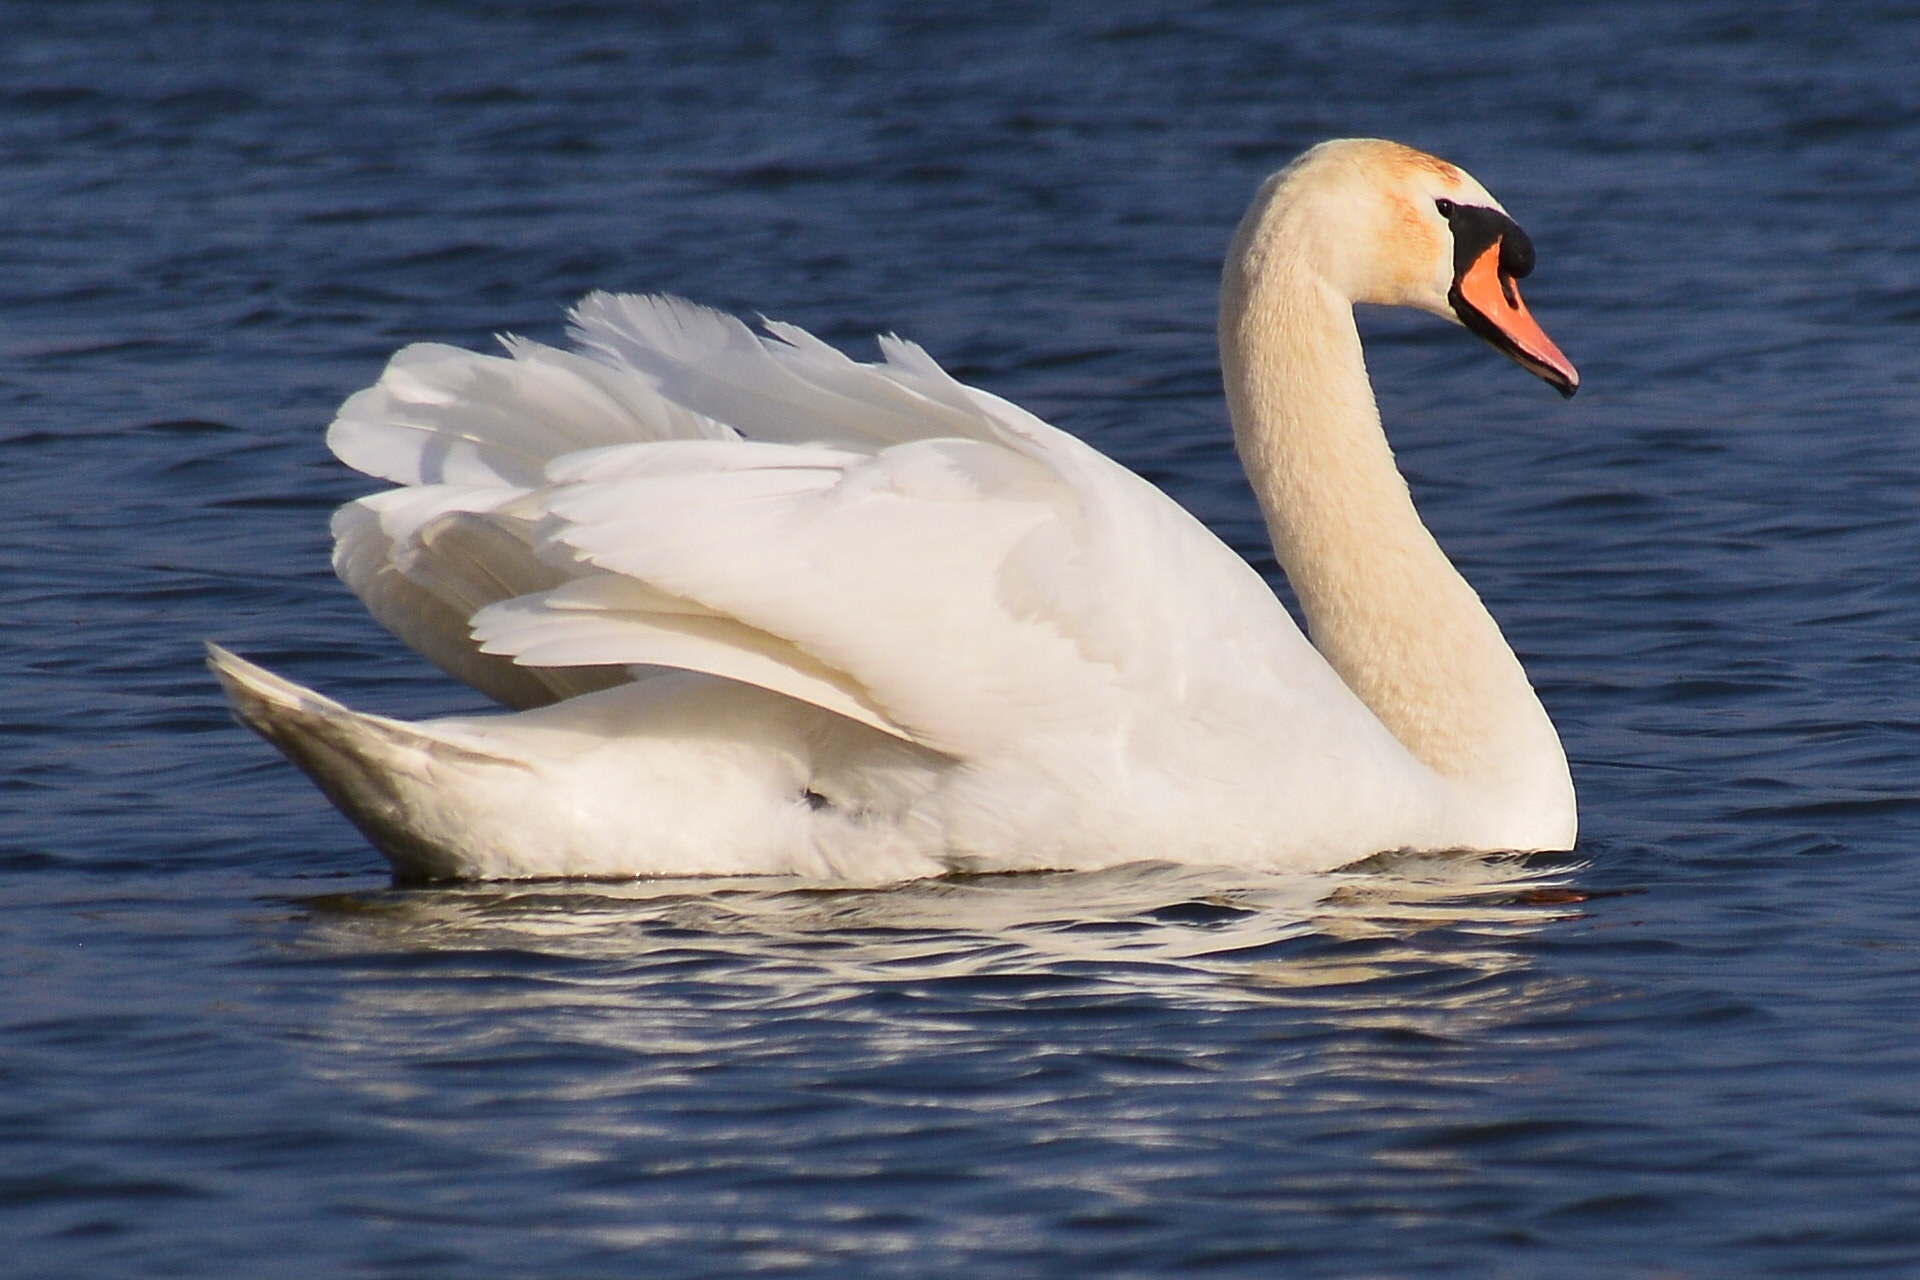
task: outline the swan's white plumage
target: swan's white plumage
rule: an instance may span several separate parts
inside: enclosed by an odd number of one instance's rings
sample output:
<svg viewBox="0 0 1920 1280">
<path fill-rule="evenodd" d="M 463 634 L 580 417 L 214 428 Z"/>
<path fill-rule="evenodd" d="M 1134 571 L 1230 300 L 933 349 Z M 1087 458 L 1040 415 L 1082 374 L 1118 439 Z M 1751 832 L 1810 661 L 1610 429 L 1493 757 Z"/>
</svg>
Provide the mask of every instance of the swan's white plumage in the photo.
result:
<svg viewBox="0 0 1920 1280">
<path fill-rule="evenodd" d="M 401 486 L 348 505 L 335 520 L 336 569 L 384 624 L 455 676 L 523 713 L 407 726 L 351 712 L 221 654 L 214 659 L 244 718 L 297 759 L 408 876 L 479 876 L 794 873 L 875 880 L 964 868 L 1089 867 L 1143 857 L 1293 866 L 1334 866 L 1385 848 L 1476 844 L 1503 829 L 1480 799 L 1412 756 L 1301 635 L 1254 570 L 1165 495 L 1084 444 L 996 397 L 955 382 L 918 346 L 889 337 L 880 365 L 860 364 L 795 327 L 770 321 L 759 335 L 736 319 L 674 299 L 593 294 L 573 312 L 574 354 L 514 339 L 498 357 L 427 344 L 400 351 L 376 385 L 346 401 L 328 439 L 344 462 Z"/>
</svg>

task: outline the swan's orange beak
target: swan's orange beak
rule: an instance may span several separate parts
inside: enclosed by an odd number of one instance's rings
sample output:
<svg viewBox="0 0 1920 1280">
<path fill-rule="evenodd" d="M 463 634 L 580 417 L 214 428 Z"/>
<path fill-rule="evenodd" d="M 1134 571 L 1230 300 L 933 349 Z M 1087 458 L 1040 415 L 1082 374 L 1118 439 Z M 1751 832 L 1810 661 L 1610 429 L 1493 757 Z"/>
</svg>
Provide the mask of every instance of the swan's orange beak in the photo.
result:
<svg viewBox="0 0 1920 1280">
<path fill-rule="evenodd" d="M 1457 277 L 1449 298 L 1463 322 L 1491 344 L 1570 398 L 1580 384 L 1577 370 L 1531 316 L 1520 296 L 1515 276 L 1502 268 L 1502 241 L 1497 239 L 1475 257 Z"/>
</svg>

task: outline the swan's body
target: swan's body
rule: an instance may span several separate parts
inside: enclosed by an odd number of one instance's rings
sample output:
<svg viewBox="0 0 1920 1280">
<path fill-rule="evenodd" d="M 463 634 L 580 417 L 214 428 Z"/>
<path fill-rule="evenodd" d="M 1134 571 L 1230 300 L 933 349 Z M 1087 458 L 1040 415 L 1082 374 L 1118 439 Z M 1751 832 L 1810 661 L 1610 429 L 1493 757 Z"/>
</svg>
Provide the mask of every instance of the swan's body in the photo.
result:
<svg viewBox="0 0 1920 1280">
<path fill-rule="evenodd" d="M 1557 736 L 1495 623 L 1419 521 L 1381 431 L 1351 313 L 1354 301 L 1408 304 L 1460 318 L 1570 394 L 1575 375 L 1511 290 L 1532 263 L 1525 238 L 1477 183 L 1448 164 L 1391 143 L 1351 140 L 1319 146 L 1266 184 L 1239 231 L 1225 275 L 1220 342 L 1237 443 L 1315 640 L 1310 645 L 1254 571 L 1176 504 L 1132 473 L 1004 401 L 952 381 L 916 346 L 888 339 L 885 365 L 859 365 L 788 325 L 761 339 L 732 319 L 673 300 L 594 295 L 574 313 L 579 355 L 514 341 L 506 358 L 414 346 L 342 409 L 329 441 L 345 462 L 403 486 L 348 505 L 336 519 L 336 568 L 382 621 L 431 660 L 520 713 L 409 725 L 355 713 L 216 651 L 239 714 L 300 764 L 408 878 L 784 873 L 876 882 L 967 869 L 1091 868 L 1144 858 L 1318 870 L 1396 848 L 1567 849 L 1575 836 L 1573 791 Z"/>
</svg>

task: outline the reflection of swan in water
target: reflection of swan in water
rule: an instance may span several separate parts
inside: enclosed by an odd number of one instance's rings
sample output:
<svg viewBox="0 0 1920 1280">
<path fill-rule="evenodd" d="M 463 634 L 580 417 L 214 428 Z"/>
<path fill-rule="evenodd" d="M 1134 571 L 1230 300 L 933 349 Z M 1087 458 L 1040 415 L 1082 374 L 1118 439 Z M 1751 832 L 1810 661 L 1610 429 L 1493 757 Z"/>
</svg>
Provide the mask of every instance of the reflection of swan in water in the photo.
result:
<svg viewBox="0 0 1920 1280">
<path fill-rule="evenodd" d="M 278 974 L 301 988 L 273 1008 L 305 1024 L 278 1041 L 355 1124 L 380 1130 L 400 1157 L 368 1165 L 361 1131 L 334 1156 L 343 1180 L 380 1167 L 398 1205 L 377 1210 L 418 1248 L 418 1222 L 493 1246 L 503 1217 L 606 1258 L 638 1246 L 727 1259 L 708 1270 L 738 1271 L 743 1226 L 832 1267 L 897 1237 L 923 1248 L 968 1227 L 1018 1239 L 1027 1204 L 1042 1225 L 1080 1212 L 1180 1216 L 1198 1188 L 1230 1186 L 1243 1213 L 1286 1196 L 1286 1183 L 1360 1187 L 1375 1218 L 1406 1167 L 1457 1162 L 1456 1126 L 1509 1117 L 1543 1067 L 1502 1052 L 1517 1031 L 1535 1060 L 1594 996 L 1592 986 L 1533 965 L 1527 932 L 1566 910 L 1539 906 L 1571 868 L 1563 859 L 1396 857 L 1358 875 L 1276 876 L 1168 866 L 917 882 L 880 892 L 732 882 L 542 885 L 371 891 L 305 901 L 298 919 L 275 930 L 301 957 Z M 1133 1243 L 1106 1230 L 1100 1248 Z"/>
<path fill-rule="evenodd" d="M 303 946 L 341 957 L 430 951 L 439 954 L 524 955 L 627 964 L 642 1004 L 651 963 L 678 982 L 690 966 L 736 997 L 811 1004 L 829 990 L 988 977 L 1071 975 L 1104 985 L 1201 1002 L 1290 999 L 1314 988 L 1355 987 L 1402 971 L 1443 969 L 1483 975 L 1523 968 L 1526 956 L 1511 943 L 1568 913 L 1577 897 L 1564 888 L 1577 863 L 1512 855 L 1398 854 L 1374 858 L 1349 871 L 1308 875 L 1138 864 L 1101 872 L 947 878 L 876 891 L 818 888 L 798 880 L 745 879 L 499 886 L 336 895 L 307 899 Z"/>
</svg>

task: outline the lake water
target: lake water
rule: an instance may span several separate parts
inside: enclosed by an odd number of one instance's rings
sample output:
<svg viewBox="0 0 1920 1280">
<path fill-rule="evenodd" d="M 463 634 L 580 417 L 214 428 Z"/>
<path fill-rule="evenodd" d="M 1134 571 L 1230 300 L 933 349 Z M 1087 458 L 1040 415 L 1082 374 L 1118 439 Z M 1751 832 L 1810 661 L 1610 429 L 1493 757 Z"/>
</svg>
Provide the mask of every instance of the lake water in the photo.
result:
<svg viewBox="0 0 1920 1280">
<path fill-rule="evenodd" d="M 1904 5 L 1115 3 L 1092 4 L 0 4 L 0 1015 L 0 1238 L 13 1274 L 453 1277 L 994 1276 L 1716 1277 L 1920 1274 L 1920 16 Z M 665 292 L 797 322 L 862 354 L 888 329 L 1142 470 L 1272 573 L 1228 440 L 1211 341 L 1219 256 L 1259 179 L 1315 140 L 1354 133 L 1397 137 L 1467 165 L 1527 227 L 1541 254 L 1528 299 L 1587 381 L 1569 404 L 1465 335 L 1424 317 L 1370 316 L 1371 361 L 1389 428 L 1427 519 L 1503 623 L 1564 734 L 1583 801 L 1578 852 L 1526 861 L 1388 858 L 1333 877 L 1279 877 L 1151 864 L 1098 875 L 958 879 L 866 893 L 748 882 L 392 889 L 380 858 L 270 749 L 232 724 L 199 656 L 208 637 L 361 707 L 412 717 L 479 705 L 376 627 L 327 569 L 329 509 L 371 487 L 325 454 L 330 411 L 408 340 L 559 339 L 563 307 L 593 287 Z"/>
</svg>

